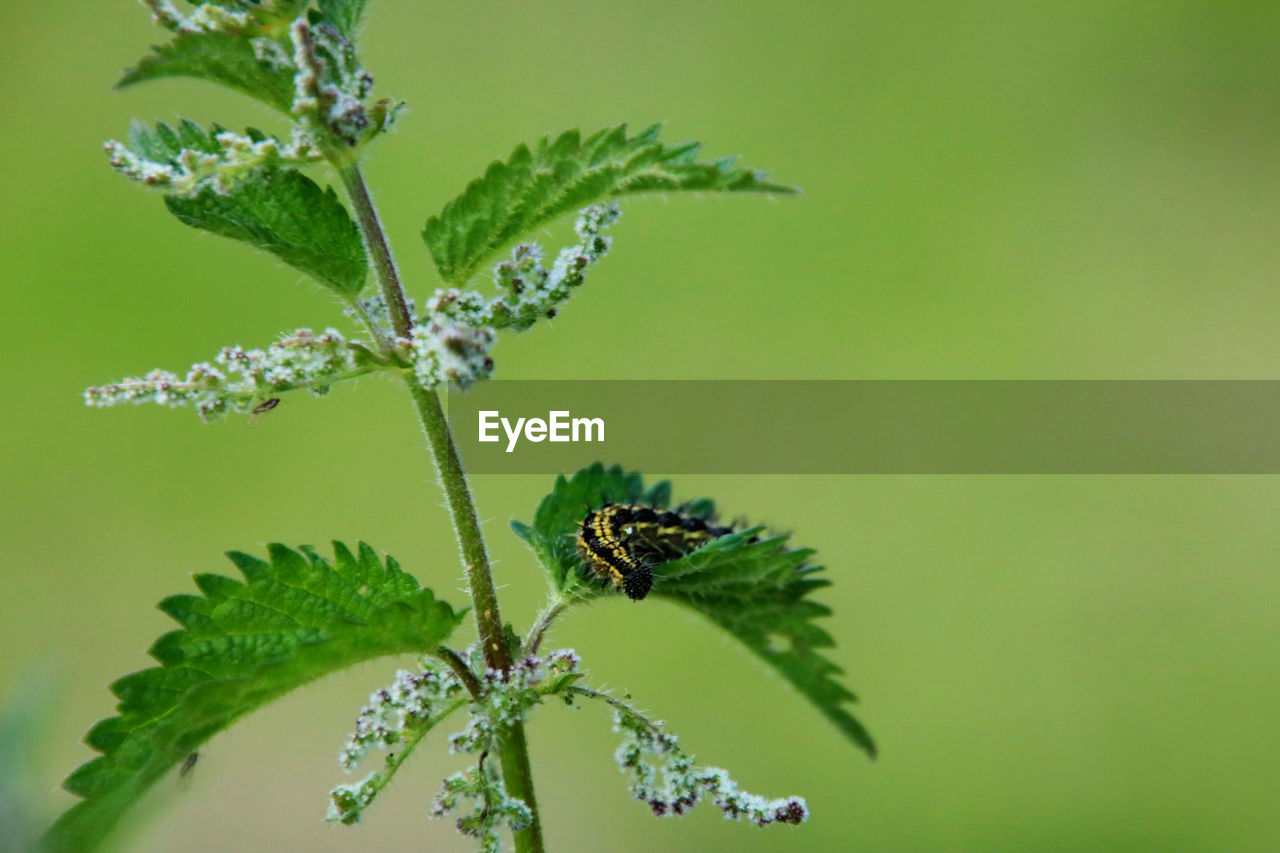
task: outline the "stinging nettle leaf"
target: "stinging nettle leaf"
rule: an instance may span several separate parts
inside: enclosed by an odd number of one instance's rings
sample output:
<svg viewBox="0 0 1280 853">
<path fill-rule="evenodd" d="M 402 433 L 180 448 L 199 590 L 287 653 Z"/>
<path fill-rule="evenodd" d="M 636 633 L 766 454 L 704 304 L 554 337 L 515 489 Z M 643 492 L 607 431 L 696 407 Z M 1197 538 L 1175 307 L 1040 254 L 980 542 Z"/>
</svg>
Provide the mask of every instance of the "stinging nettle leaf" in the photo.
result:
<svg viewBox="0 0 1280 853">
<path fill-rule="evenodd" d="M 221 153 L 222 149 L 215 137 L 225 129 L 216 124 L 208 131 L 189 119 L 182 119 L 176 129 L 163 122 L 157 122 L 153 127 L 135 119 L 130 125 L 129 148 L 149 160 L 158 163 L 175 163 L 184 149 L 215 155 Z M 251 130 L 250 134 L 258 133 Z"/>
<path fill-rule="evenodd" d="M 319 0 L 317 5 L 324 19 L 330 23 L 346 38 L 350 41 L 354 41 L 360 25 L 368 0 Z"/>
<path fill-rule="evenodd" d="M 778 671 L 848 738 L 874 758 L 875 744 L 863 725 L 845 709 L 846 703 L 857 702 L 855 695 L 834 678 L 843 671 L 818 651 L 835 645 L 830 635 L 812 621 L 832 612 L 806 596 L 831 582 L 815 576 L 822 568 L 808 563 L 814 551 L 787 547 L 787 536 L 766 536 L 761 527 L 722 536 L 684 557 L 653 567 L 654 584 L 649 597 L 665 598 L 697 611 L 731 634 Z M 583 565 L 576 548 L 577 528 L 588 512 L 607 503 L 635 503 L 665 508 L 670 498 L 670 485 L 664 481 L 646 490 L 640 474 L 596 463 L 568 478 L 558 477 L 551 493 L 539 504 L 532 526 L 513 521 L 512 528 L 533 549 L 559 595 L 577 601 L 618 593 L 596 582 Z M 714 511 L 713 503 L 706 499 L 683 504 L 682 512 L 708 518 Z"/>
<path fill-rule="evenodd" d="M 377 657 L 435 650 L 459 624 L 464 614 L 438 599 L 388 557 L 384 562 L 363 542 L 355 555 L 343 544 L 334 542 L 335 560 L 326 560 L 307 547 L 297 552 L 281 545 L 270 545 L 268 562 L 242 553 L 229 553 L 245 580 L 201 574 L 194 578 L 203 595 L 174 595 L 158 606 L 183 626 L 159 638 L 150 651 L 162 666 L 129 674 L 110 685 L 119 700 L 117 716 L 100 721 L 87 734 L 85 743 L 103 754 L 76 769 L 64 783 L 65 789 L 85 799 L 65 812 L 44 837 L 45 849 L 54 853 L 82 853 L 96 847 L 124 813 L 149 787 L 211 737 L 247 713 L 322 675 Z"/>
<path fill-rule="evenodd" d="M 154 46 L 152 54 L 142 58 L 134 68 L 128 69 L 117 83 L 117 88 L 124 88 L 144 81 L 169 77 L 190 77 L 215 82 L 259 100 L 288 114 L 294 97 L 293 74 L 286 69 L 275 68 L 259 59 L 249 38 L 218 31 L 182 33 L 166 44 Z"/>
<path fill-rule="evenodd" d="M 367 280 L 368 262 L 361 234 L 332 188 L 323 189 L 299 171 L 289 168 L 268 168 L 239 183 L 223 195 L 208 187 L 192 198 L 168 196 L 164 199 L 171 213 L 190 226 L 249 243 L 272 254 L 349 299 L 358 294 Z"/>
<path fill-rule="evenodd" d="M 667 145 L 658 140 L 659 126 L 654 125 L 628 137 L 625 125 L 617 125 L 581 139 L 578 130 L 567 131 L 555 139 L 546 136 L 532 149 L 520 144 L 506 162 L 496 161 L 462 193 L 427 221 L 422 235 L 444 280 L 457 286 L 467 281 L 486 260 L 525 233 L 563 213 L 602 200 L 640 192 L 691 190 L 789 194 L 797 192 L 794 188 L 766 181 L 764 171 L 735 166 L 733 156 L 697 161 L 699 143 L 691 142 Z"/>
</svg>

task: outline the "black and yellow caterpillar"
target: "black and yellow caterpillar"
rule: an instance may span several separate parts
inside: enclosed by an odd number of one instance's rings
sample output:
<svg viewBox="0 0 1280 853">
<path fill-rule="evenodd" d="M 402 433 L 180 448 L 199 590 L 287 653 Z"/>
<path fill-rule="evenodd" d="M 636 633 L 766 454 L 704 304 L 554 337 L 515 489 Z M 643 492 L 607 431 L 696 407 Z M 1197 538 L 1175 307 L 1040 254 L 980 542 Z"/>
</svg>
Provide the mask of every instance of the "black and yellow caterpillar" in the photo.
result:
<svg viewBox="0 0 1280 853">
<path fill-rule="evenodd" d="M 700 518 L 676 511 L 638 505 L 609 504 L 590 512 L 580 524 L 577 539 L 577 549 L 585 565 L 601 578 L 611 583 L 633 600 L 642 600 L 653 585 L 652 567 L 688 554 L 710 541 L 733 532 L 732 528 L 715 526 Z"/>
</svg>

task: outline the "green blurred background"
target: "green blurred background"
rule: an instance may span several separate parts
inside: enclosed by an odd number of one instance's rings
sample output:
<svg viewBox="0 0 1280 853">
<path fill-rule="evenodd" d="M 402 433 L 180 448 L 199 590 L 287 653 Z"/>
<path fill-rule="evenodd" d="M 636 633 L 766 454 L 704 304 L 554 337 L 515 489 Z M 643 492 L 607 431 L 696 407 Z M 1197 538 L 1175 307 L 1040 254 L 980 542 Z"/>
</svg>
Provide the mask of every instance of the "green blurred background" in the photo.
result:
<svg viewBox="0 0 1280 853">
<path fill-rule="evenodd" d="M 370 13 L 363 50 L 383 92 L 407 99 L 413 112 L 371 152 L 368 171 L 413 294 L 422 299 L 435 284 L 417 229 L 491 159 L 548 131 L 665 120 L 669 139 L 697 138 L 806 189 L 798 199 L 652 197 L 627 201 L 613 252 L 555 323 L 498 345 L 501 378 L 1276 378 L 1280 344 L 1280 6 L 1240 2 L 632 2 L 449 3 L 378 0 Z M 784 684 L 711 627 L 671 607 L 607 602 L 567 617 L 552 642 L 578 648 L 599 680 L 666 718 L 703 762 L 728 766 L 749 789 L 807 796 L 815 818 L 803 828 L 759 830 L 724 822 L 710 806 L 681 821 L 656 821 L 627 796 L 603 710 L 539 709 L 530 736 L 547 835 L 556 850 L 1264 851 L 1280 849 L 1280 637 L 1277 632 L 1280 483 L 1273 477 L 684 477 L 676 496 L 713 495 L 726 511 L 775 523 L 819 551 L 836 584 L 823 595 L 838 615 L 826 622 L 883 756 L 869 763 Z M 458 605 L 465 600 L 451 533 L 407 399 L 398 388 L 373 379 L 320 400 L 293 397 L 255 428 L 147 407 L 92 412 L 80 403 L 81 388 L 160 366 L 179 369 L 229 343 L 264 345 L 282 330 L 340 321 L 322 289 L 241 246 L 184 228 L 159 201 L 109 171 L 98 146 L 135 116 L 278 126 L 264 108 L 201 83 L 172 81 L 112 94 L 108 85 L 161 34 L 132 0 L 50 3 L 8 0 L 0 11 L 0 160 L 6 165 L 0 246 L 5 352 L 0 690 L 24 687 L 29 665 L 50 673 L 56 689 L 27 786 L 38 822 L 72 802 L 56 784 L 90 754 L 78 738 L 113 707 L 105 683 L 149 663 L 142 650 L 170 624 L 151 604 L 190 585 L 190 571 L 229 571 L 222 550 L 366 538 Z M 360 829 L 324 825 L 325 792 L 342 777 L 334 757 L 367 692 L 387 681 L 396 664 L 384 660 L 299 691 L 209 743 L 189 791 L 163 783 L 127 849 L 139 851 L 469 850 L 448 823 L 426 820 L 427 801 L 454 760 L 425 749 Z M 506 618 L 526 627 L 543 596 L 541 575 L 505 523 L 530 516 L 549 478 L 484 476 L 473 484 L 490 533 Z"/>
</svg>

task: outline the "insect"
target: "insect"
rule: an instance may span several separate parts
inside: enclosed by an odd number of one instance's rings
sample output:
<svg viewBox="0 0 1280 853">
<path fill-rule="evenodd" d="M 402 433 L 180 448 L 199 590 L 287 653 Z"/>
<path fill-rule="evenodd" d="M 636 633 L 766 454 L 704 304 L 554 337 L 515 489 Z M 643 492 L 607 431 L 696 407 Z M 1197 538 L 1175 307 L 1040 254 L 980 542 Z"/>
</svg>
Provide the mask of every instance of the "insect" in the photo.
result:
<svg viewBox="0 0 1280 853">
<path fill-rule="evenodd" d="M 270 398 L 253 407 L 251 415 L 262 415 L 270 411 L 280 404 L 280 398 Z"/>
<path fill-rule="evenodd" d="M 653 585 L 653 567 L 687 554 L 716 538 L 732 533 L 732 528 L 715 526 L 698 517 L 675 511 L 645 506 L 621 504 L 608 504 L 589 513 L 578 528 L 577 549 L 584 562 L 597 576 L 610 582 L 635 602 L 644 599 Z"/>
<path fill-rule="evenodd" d="M 185 790 L 190 784 L 190 777 L 199 759 L 199 752 L 191 752 L 184 760 L 178 772 L 178 776 L 179 786 Z"/>
<path fill-rule="evenodd" d="M 260 422 L 265 415 L 277 407 L 281 402 L 280 398 L 269 398 L 258 404 L 251 410 L 247 422 L 248 427 L 254 427 Z"/>
</svg>

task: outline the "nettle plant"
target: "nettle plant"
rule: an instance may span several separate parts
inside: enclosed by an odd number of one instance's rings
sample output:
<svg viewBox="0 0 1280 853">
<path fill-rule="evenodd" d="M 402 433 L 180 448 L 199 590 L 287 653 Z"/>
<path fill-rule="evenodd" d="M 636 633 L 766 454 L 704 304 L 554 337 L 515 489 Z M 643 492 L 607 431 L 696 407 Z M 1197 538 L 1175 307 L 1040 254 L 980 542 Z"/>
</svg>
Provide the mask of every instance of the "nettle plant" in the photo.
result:
<svg viewBox="0 0 1280 853">
<path fill-rule="evenodd" d="M 446 725 L 448 751 L 474 757 L 471 767 L 447 777 L 429 815 L 456 815 L 456 827 L 485 851 L 498 851 L 508 830 L 518 852 L 545 849 L 524 730 L 533 708 L 548 699 L 603 706 L 623 740 L 615 755 L 633 794 L 657 816 L 681 816 L 703 799 L 713 801 L 727 817 L 760 825 L 805 822 L 809 813 L 802 797 L 767 798 L 740 790 L 725 770 L 698 764 L 664 725 L 616 696 L 587 686 L 587 673 L 572 649 L 543 650 L 547 630 L 568 608 L 603 597 L 667 599 L 702 613 L 782 674 L 854 743 L 872 755 L 873 742 L 844 706 L 854 699 L 820 651 L 834 642 L 813 620 L 830 612 L 808 595 L 823 585 L 809 550 L 790 547 L 786 536 L 714 526 L 712 502 L 698 499 L 672 509 L 670 484 L 645 485 L 640 475 L 597 464 L 557 481 L 528 524 L 511 524 L 547 573 L 550 600 L 523 636 L 503 620 L 469 486 L 437 394 L 488 378 L 494 367 L 490 352 L 501 330 L 522 331 L 553 315 L 611 246 L 605 232 L 621 215 L 615 199 L 638 192 L 718 191 L 782 194 L 795 192 L 727 159 L 699 160 L 697 143 L 665 144 L 655 126 L 631 135 L 620 125 L 583 137 L 575 130 L 515 149 L 426 222 L 422 235 L 444 283 L 418 305 L 408 298 L 358 162 L 365 147 L 394 126 L 403 104 L 373 95 L 373 78 L 359 60 L 354 43 L 367 0 L 214 0 L 177 8 L 166 0 L 143 0 L 170 38 L 125 74 L 120 86 L 171 76 L 201 77 L 274 107 L 289 124 L 286 136 L 194 124 L 133 124 L 127 141 L 105 144 L 110 164 L 125 176 L 163 192 L 165 204 L 183 223 L 262 248 L 332 291 L 356 332 L 294 330 L 262 349 L 227 347 L 182 375 L 161 370 L 86 391 L 90 406 L 148 402 L 193 408 L 206 422 L 233 413 L 261 415 L 292 390 L 321 394 L 354 377 L 380 373 L 405 385 L 416 406 L 450 511 L 471 596 L 469 611 L 441 601 L 387 555 L 334 542 L 332 557 L 307 547 L 268 546 L 266 558 L 229 553 L 242 578 L 196 574 L 199 593 L 170 596 L 158 605 L 182 627 L 161 637 L 149 651 L 159 664 L 113 682 L 118 714 L 93 726 L 85 742 L 101 754 L 71 773 L 64 787 L 83 799 L 60 817 L 43 839 L 52 852 L 97 848 L 153 783 L 172 772 L 184 776 L 207 740 L 246 714 L 325 674 L 375 658 L 418 653 L 421 664 L 372 694 L 338 756 L 342 770 L 359 774 L 332 790 L 327 819 L 356 824 L 433 729 Z M 540 247 L 520 237 L 572 210 L 577 241 L 547 261 Z M 446 644 L 471 612 L 478 638 L 460 651 Z M 335 173 L 346 200 L 302 171 L 315 164 Z M 484 270 L 492 270 L 493 288 L 472 283 Z"/>
</svg>

